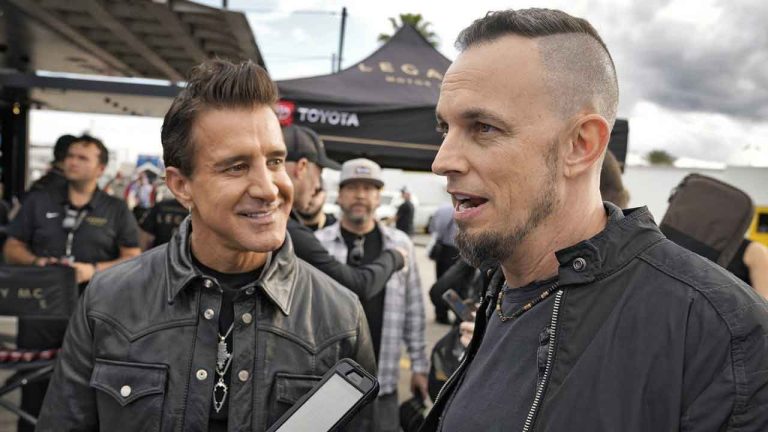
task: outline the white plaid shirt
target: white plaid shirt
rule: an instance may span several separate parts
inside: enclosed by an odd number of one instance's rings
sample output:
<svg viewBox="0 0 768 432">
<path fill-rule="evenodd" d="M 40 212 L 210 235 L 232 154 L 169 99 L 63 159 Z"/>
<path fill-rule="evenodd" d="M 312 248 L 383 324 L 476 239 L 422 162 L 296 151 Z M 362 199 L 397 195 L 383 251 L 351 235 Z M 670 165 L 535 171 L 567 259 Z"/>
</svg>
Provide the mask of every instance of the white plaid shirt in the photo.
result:
<svg viewBox="0 0 768 432">
<path fill-rule="evenodd" d="M 425 310 L 421 285 L 412 242 L 406 234 L 396 229 L 379 224 L 378 228 L 382 234 L 384 249 L 402 248 L 408 251 L 407 267 L 392 275 L 386 285 L 383 316 L 381 342 L 378 366 L 378 377 L 381 389 L 380 395 L 390 394 L 397 390 L 400 363 L 401 341 L 405 343 L 411 362 L 411 370 L 415 373 L 427 373 L 429 368 L 425 338 Z M 316 232 L 315 235 L 334 258 L 346 264 L 348 250 L 341 233 L 339 222 Z"/>
</svg>

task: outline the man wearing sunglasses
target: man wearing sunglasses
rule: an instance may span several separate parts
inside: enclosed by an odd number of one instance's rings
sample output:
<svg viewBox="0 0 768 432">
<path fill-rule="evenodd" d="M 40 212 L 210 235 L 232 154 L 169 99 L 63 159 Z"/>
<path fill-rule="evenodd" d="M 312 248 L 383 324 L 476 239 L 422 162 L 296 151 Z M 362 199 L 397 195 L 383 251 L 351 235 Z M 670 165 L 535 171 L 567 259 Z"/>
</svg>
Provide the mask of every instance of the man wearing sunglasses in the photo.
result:
<svg viewBox="0 0 768 432">
<path fill-rule="evenodd" d="M 382 389 L 374 405 L 376 431 L 399 431 L 397 389 L 401 343 L 405 342 L 410 357 L 412 373 L 411 388 L 416 396 L 427 399 L 427 379 L 428 363 L 425 348 L 425 312 L 418 270 L 412 251 L 414 246 L 405 232 L 376 223 L 375 212 L 380 203 L 380 192 L 384 185 L 379 164 L 367 159 L 355 159 L 345 162 L 342 167 L 337 201 L 342 211 L 340 222 L 318 231 L 316 235 L 321 242 L 336 259 L 354 266 L 367 265 L 377 259 L 385 249 L 402 248 L 409 252 L 406 268 L 392 275 L 387 282 L 385 290 L 372 297 L 362 300 L 371 333 L 379 371 L 378 378 Z"/>
</svg>

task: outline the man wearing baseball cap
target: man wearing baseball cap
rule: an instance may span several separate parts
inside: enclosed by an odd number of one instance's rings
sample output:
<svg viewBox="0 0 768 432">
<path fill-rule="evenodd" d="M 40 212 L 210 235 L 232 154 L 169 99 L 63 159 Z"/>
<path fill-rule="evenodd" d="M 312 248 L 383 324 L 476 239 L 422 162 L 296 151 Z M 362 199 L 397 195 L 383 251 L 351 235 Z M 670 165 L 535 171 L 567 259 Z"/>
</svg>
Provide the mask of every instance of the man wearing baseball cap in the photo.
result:
<svg viewBox="0 0 768 432">
<path fill-rule="evenodd" d="M 404 267 L 407 254 L 406 250 L 395 248 L 384 250 L 379 257 L 366 265 L 357 267 L 347 265 L 333 258 L 318 240 L 310 229 L 302 224 L 297 213 L 310 207 L 313 195 L 322 189 L 321 173 L 323 168 L 339 169 L 341 165 L 327 157 L 322 141 L 314 131 L 303 126 L 291 125 L 283 129 L 283 135 L 287 149 L 286 168 L 294 187 L 294 199 L 293 208 L 287 226 L 287 230 L 293 242 L 296 255 L 332 278 L 358 295 L 362 302 L 383 292 L 386 284 L 392 274 Z"/>
<path fill-rule="evenodd" d="M 389 278 L 385 291 L 367 299 L 361 299 L 370 330 L 377 362 L 380 391 L 374 406 L 375 432 L 399 431 L 397 389 L 401 349 L 401 342 L 405 343 L 411 362 L 411 388 L 413 393 L 424 400 L 428 399 L 427 380 L 428 362 L 425 347 L 425 313 L 422 290 L 416 262 L 411 252 L 406 268 Z M 376 223 L 375 212 L 380 203 L 380 192 L 384 185 L 379 164 L 367 159 L 353 159 L 344 163 L 341 172 L 338 199 L 342 212 L 340 221 L 319 231 L 315 234 L 335 258 L 351 265 L 364 265 L 376 259 L 388 248 L 399 247 L 412 252 L 413 244 L 408 235 L 400 230 Z"/>
</svg>

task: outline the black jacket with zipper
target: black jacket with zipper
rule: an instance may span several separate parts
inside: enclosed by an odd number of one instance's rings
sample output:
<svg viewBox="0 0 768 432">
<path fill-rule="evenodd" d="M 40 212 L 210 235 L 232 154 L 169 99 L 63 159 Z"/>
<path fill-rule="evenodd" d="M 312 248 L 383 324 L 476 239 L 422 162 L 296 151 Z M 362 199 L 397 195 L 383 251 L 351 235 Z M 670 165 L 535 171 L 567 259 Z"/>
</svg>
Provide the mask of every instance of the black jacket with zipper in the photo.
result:
<svg viewBox="0 0 768 432">
<path fill-rule="evenodd" d="M 606 229 L 597 236 L 555 253 L 559 262 L 559 286 L 552 315 L 547 366 L 533 401 L 524 430 L 535 431 L 768 431 L 768 303 L 747 286 L 719 266 L 674 244 L 662 235 L 646 208 L 622 211 L 606 202 L 609 219 Z M 496 319 L 493 314 L 503 279 L 502 272 L 497 270 L 477 316 L 475 332 L 462 364 L 442 389 L 421 431 L 438 431 L 443 412 L 461 382 L 481 343 L 494 343 L 482 340 L 488 319 Z"/>
<path fill-rule="evenodd" d="M 38 431 L 207 431 L 213 389 L 216 378 L 217 337 L 221 292 L 217 281 L 201 274 L 193 264 L 189 246 L 190 222 L 188 217 L 169 243 L 96 275 L 85 292 L 71 320 L 37 426 Z M 229 387 L 229 430 L 262 431 L 272 424 L 303 395 L 341 358 L 351 358 L 375 375 L 375 361 L 367 322 L 357 296 L 295 256 L 290 238 L 286 236 L 285 243 L 272 256 L 258 279 L 242 288 L 242 293 L 234 300 L 235 318 L 233 333 L 234 348 Z"/>
</svg>

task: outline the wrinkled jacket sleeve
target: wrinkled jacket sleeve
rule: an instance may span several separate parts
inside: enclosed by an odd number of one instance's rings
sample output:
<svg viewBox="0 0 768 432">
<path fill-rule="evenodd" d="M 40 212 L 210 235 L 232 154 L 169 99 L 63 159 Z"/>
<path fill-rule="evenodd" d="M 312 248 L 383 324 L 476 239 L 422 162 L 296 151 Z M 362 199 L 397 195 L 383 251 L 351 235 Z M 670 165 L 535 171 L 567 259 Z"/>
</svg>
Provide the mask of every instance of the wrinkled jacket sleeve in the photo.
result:
<svg viewBox="0 0 768 432">
<path fill-rule="evenodd" d="M 50 382 L 40 415 L 36 431 L 85 431 L 98 430 L 98 420 L 95 395 L 89 384 L 93 367 L 92 346 L 93 336 L 86 313 L 87 290 L 84 294 L 70 321 L 61 352 L 60 352 L 53 376 Z"/>
<path fill-rule="evenodd" d="M 768 430 L 768 319 L 768 304 L 755 296 L 753 302 L 733 310 L 717 311 L 707 302 L 700 298 L 696 299 L 690 311 L 686 339 L 686 354 L 680 431 L 712 431 L 719 430 L 753 432 Z"/>
</svg>

